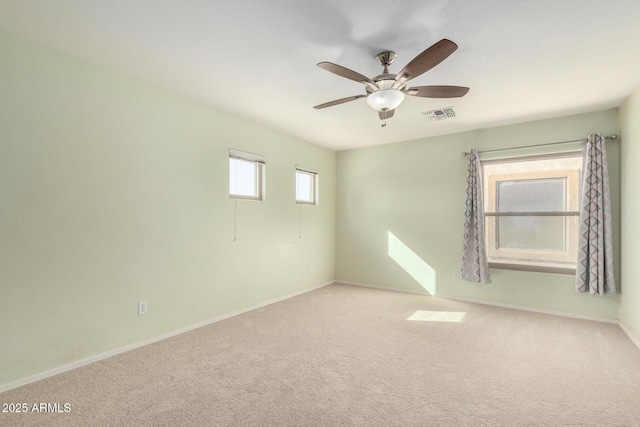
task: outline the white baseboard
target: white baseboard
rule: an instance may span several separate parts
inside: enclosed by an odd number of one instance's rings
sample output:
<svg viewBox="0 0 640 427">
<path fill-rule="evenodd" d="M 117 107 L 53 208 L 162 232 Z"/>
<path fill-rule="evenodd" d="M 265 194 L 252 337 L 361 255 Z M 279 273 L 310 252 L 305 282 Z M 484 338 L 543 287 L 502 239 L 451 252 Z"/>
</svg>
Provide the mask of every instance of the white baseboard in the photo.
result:
<svg viewBox="0 0 640 427">
<path fill-rule="evenodd" d="M 437 295 L 439 298 L 455 300 L 466 302 L 500 307 L 519 310 L 553 315 L 565 317 L 609 323 L 618 323 L 617 319 L 612 319 L 589 316 L 543 309 L 500 303 L 482 300 L 479 300 L 441 295 Z"/>
<path fill-rule="evenodd" d="M 407 290 L 389 287 L 385 287 L 381 286 L 362 283 L 347 281 L 337 280 L 333 283 L 337 284 L 341 284 L 355 286 L 363 287 L 382 290 L 406 293 L 427 296 L 433 296 L 425 290 L 424 292 Z"/>
<path fill-rule="evenodd" d="M 519 310 L 548 314 L 559 316 L 610 323 L 619 323 L 617 320 L 604 318 L 580 315 L 576 314 L 528 307 L 494 302 L 483 300 L 479 300 L 441 295 L 432 295 L 427 292 L 413 291 L 394 288 L 341 280 L 336 280 L 334 283 L 364 287 L 383 290 L 408 293 L 412 294 L 432 296 L 445 299 L 449 299 L 478 304 L 488 305 Z"/>
<path fill-rule="evenodd" d="M 60 366 L 25 378 L 0 385 L 0 393 L 68 371 L 120 354 L 187 332 L 236 316 L 288 299 L 316 290 L 334 283 L 333 281 L 321 285 L 312 287 L 245 308 L 229 313 L 192 325 L 155 337 L 123 347 Z"/>
<path fill-rule="evenodd" d="M 630 331 L 622 322 L 619 321 L 617 322 L 620 327 L 625 333 L 632 342 L 640 349 L 640 341 L 638 338 L 634 337 Z"/>
</svg>

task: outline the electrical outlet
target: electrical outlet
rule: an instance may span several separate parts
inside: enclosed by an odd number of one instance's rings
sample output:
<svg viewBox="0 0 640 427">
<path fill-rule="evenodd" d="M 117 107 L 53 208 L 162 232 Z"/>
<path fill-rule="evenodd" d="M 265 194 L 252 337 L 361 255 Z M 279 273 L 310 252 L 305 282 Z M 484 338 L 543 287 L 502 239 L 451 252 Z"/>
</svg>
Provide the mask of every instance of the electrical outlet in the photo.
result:
<svg viewBox="0 0 640 427">
<path fill-rule="evenodd" d="M 460 273 L 458 271 L 454 271 L 456 272 L 453 272 L 453 277 L 455 280 L 459 280 L 460 277 L 459 276 Z"/>
<path fill-rule="evenodd" d="M 138 315 L 143 315 L 147 313 L 148 309 L 147 303 L 146 301 L 142 301 L 138 303 Z"/>
<path fill-rule="evenodd" d="M 312 270 L 311 265 L 308 265 L 307 268 L 307 274 L 311 274 Z"/>
</svg>

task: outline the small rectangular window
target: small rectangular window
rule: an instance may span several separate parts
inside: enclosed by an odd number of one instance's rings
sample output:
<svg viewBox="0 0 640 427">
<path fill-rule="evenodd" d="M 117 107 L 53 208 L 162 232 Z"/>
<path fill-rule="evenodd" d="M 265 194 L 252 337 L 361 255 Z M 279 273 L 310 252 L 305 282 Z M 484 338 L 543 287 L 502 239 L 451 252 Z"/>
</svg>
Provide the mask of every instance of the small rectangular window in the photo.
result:
<svg viewBox="0 0 640 427">
<path fill-rule="evenodd" d="M 229 194 L 230 198 L 256 200 L 263 200 L 264 188 L 264 171 L 266 162 L 264 157 L 256 154 L 239 151 L 240 150 L 229 149 Z"/>
<path fill-rule="evenodd" d="M 296 203 L 317 205 L 318 174 L 315 170 L 301 166 L 296 165 Z"/>
<path fill-rule="evenodd" d="M 490 267 L 574 274 L 577 257 L 580 176 L 582 164 L 582 154 L 571 153 L 561 155 L 485 161 L 482 165 L 484 183 L 487 255 Z"/>
</svg>

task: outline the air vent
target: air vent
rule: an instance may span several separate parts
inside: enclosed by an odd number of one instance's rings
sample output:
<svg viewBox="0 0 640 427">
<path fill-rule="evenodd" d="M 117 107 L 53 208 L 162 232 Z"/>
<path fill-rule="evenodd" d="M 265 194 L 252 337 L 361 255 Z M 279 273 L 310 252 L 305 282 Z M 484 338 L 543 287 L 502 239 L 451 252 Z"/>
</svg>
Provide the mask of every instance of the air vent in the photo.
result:
<svg viewBox="0 0 640 427">
<path fill-rule="evenodd" d="M 448 107 L 444 108 L 436 109 L 433 110 L 422 112 L 423 117 L 428 121 L 436 121 L 456 117 L 456 115 L 453 107 Z"/>
</svg>

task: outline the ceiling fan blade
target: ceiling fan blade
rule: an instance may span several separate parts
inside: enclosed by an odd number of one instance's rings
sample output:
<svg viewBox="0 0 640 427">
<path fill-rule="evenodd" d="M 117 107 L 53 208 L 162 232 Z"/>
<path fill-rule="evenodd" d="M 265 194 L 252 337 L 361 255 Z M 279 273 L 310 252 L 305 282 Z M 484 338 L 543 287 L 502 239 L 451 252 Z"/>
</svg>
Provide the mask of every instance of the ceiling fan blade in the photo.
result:
<svg viewBox="0 0 640 427">
<path fill-rule="evenodd" d="M 379 112 L 379 117 L 381 120 L 385 120 L 390 118 L 393 117 L 394 113 L 395 110 L 393 108 L 392 110 L 380 111 Z"/>
<path fill-rule="evenodd" d="M 404 76 L 406 80 L 410 80 L 418 76 L 431 69 L 443 61 L 455 51 L 458 47 L 455 43 L 447 39 L 442 39 L 418 55 L 410 62 L 396 75 L 396 81 Z"/>
<path fill-rule="evenodd" d="M 361 74 L 349 69 L 333 63 L 329 62 L 319 62 L 317 66 L 328 71 L 351 80 L 362 83 L 368 82 L 373 84 L 374 82 L 369 78 Z"/>
<path fill-rule="evenodd" d="M 405 94 L 419 97 L 436 98 L 449 98 L 462 97 L 469 91 L 469 87 L 451 86 L 418 86 L 416 87 L 409 88 L 403 91 Z"/>
<path fill-rule="evenodd" d="M 312 108 L 317 109 L 321 109 L 348 102 L 361 98 L 366 97 L 366 95 L 359 95 L 355 96 L 352 96 L 332 101 L 318 105 L 317 105 Z"/>
</svg>

